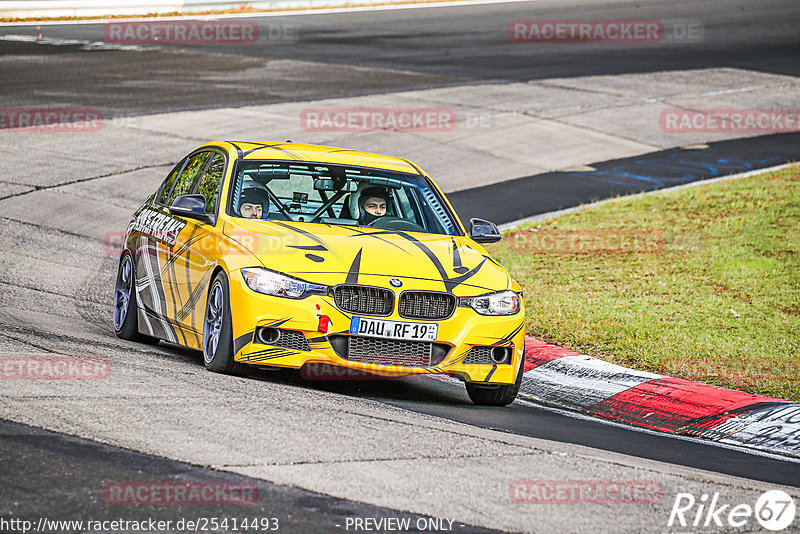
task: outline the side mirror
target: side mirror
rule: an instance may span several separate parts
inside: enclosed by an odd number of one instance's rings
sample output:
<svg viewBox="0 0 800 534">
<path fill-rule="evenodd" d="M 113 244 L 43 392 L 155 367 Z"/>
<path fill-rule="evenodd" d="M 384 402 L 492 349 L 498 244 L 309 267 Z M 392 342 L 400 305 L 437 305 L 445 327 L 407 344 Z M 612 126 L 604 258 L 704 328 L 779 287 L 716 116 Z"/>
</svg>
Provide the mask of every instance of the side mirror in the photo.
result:
<svg viewBox="0 0 800 534">
<path fill-rule="evenodd" d="M 497 226 L 493 223 L 489 221 L 477 218 L 472 218 L 470 221 L 470 237 L 475 241 L 479 243 L 491 243 L 499 241 L 502 238 L 500 232 Z"/>
<path fill-rule="evenodd" d="M 194 219 L 213 225 L 215 222 L 212 215 L 205 213 L 205 209 L 206 201 L 203 195 L 196 194 L 192 195 L 183 195 L 176 197 L 169 208 L 169 212 L 174 215 Z"/>
</svg>

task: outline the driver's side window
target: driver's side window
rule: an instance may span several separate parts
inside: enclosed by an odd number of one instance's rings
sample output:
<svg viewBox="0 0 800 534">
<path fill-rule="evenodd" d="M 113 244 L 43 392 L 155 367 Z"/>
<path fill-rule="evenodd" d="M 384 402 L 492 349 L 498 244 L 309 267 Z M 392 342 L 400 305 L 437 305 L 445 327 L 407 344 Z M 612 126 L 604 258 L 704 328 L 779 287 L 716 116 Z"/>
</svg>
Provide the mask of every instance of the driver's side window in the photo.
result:
<svg viewBox="0 0 800 534">
<path fill-rule="evenodd" d="M 195 192 L 204 196 L 206 203 L 206 207 L 205 212 L 212 215 L 215 211 L 225 167 L 225 157 L 221 154 L 215 154 L 197 185 Z"/>
</svg>

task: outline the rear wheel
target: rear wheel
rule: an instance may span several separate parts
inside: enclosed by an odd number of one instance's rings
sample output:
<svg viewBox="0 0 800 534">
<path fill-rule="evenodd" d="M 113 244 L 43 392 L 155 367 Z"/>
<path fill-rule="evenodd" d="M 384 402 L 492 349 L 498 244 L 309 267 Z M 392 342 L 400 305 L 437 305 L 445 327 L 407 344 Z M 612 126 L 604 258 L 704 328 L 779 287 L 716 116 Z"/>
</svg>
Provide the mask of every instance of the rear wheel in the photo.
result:
<svg viewBox="0 0 800 534">
<path fill-rule="evenodd" d="M 214 278 L 210 287 L 204 320 L 203 341 L 203 353 L 205 367 L 214 372 L 241 375 L 247 374 L 249 366 L 234 361 L 232 326 L 228 280 L 224 272 L 220 271 Z"/>
<path fill-rule="evenodd" d="M 127 251 L 121 256 L 115 289 L 114 306 L 114 326 L 116 335 L 122 339 L 152 344 L 159 342 L 157 338 L 143 334 L 138 331 L 138 314 L 135 285 L 135 274 L 132 255 Z"/>
<path fill-rule="evenodd" d="M 514 401 L 520 389 L 524 370 L 524 355 L 520 359 L 516 381 L 512 384 L 496 386 L 488 386 L 477 383 L 467 382 L 465 387 L 470 398 L 476 405 L 497 406 L 506 406 Z"/>
</svg>

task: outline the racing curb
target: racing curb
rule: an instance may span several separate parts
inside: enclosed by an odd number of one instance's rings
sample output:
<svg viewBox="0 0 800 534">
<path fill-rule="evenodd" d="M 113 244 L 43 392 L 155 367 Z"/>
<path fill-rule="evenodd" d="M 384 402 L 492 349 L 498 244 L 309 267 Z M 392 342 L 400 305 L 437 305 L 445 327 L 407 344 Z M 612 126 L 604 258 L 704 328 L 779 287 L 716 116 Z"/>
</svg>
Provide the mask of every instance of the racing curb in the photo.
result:
<svg viewBox="0 0 800 534">
<path fill-rule="evenodd" d="M 723 443 L 753 448 L 772 453 L 800 457 L 800 403 L 757 395 L 691 381 L 630 369 L 534 339 L 526 336 L 525 347 L 525 364 L 520 396 L 542 403 L 656 431 L 702 438 Z"/>
</svg>

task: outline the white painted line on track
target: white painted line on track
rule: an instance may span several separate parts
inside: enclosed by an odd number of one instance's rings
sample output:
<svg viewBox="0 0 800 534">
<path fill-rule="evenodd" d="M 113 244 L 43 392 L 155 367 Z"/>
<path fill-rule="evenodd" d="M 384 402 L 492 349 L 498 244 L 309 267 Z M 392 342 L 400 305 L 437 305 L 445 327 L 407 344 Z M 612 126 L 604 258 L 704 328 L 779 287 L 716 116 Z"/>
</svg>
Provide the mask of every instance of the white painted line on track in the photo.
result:
<svg viewBox="0 0 800 534">
<path fill-rule="evenodd" d="M 628 195 L 614 197 L 570 208 L 563 209 L 540 214 L 499 225 L 499 229 L 502 231 L 510 230 L 529 222 L 535 222 L 559 217 L 585 209 L 590 209 L 617 200 L 626 200 L 666 192 L 673 191 L 710 184 L 725 180 L 730 180 L 748 177 L 763 173 L 778 171 L 797 164 L 798 163 L 787 163 L 780 165 L 712 178 L 710 179 L 694 181 L 689 183 Z"/>
<path fill-rule="evenodd" d="M 416 4 L 395 4 L 372 6 L 347 6 L 328 8 L 299 8 L 282 11 L 204 15 L 189 15 L 158 17 L 100 18 L 81 20 L 40 21 L 0 22 L 0 27 L 27 26 L 42 26 L 75 25 L 137 22 L 160 21 L 203 20 L 201 21 L 213 20 L 240 19 L 313 15 L 318 15 L 413 9 L 472 6 L 508 3 L 530 3 L 535 2 L 539 0 L 458 0 L 454 1 L 430 2 Z"/>
</svg>

